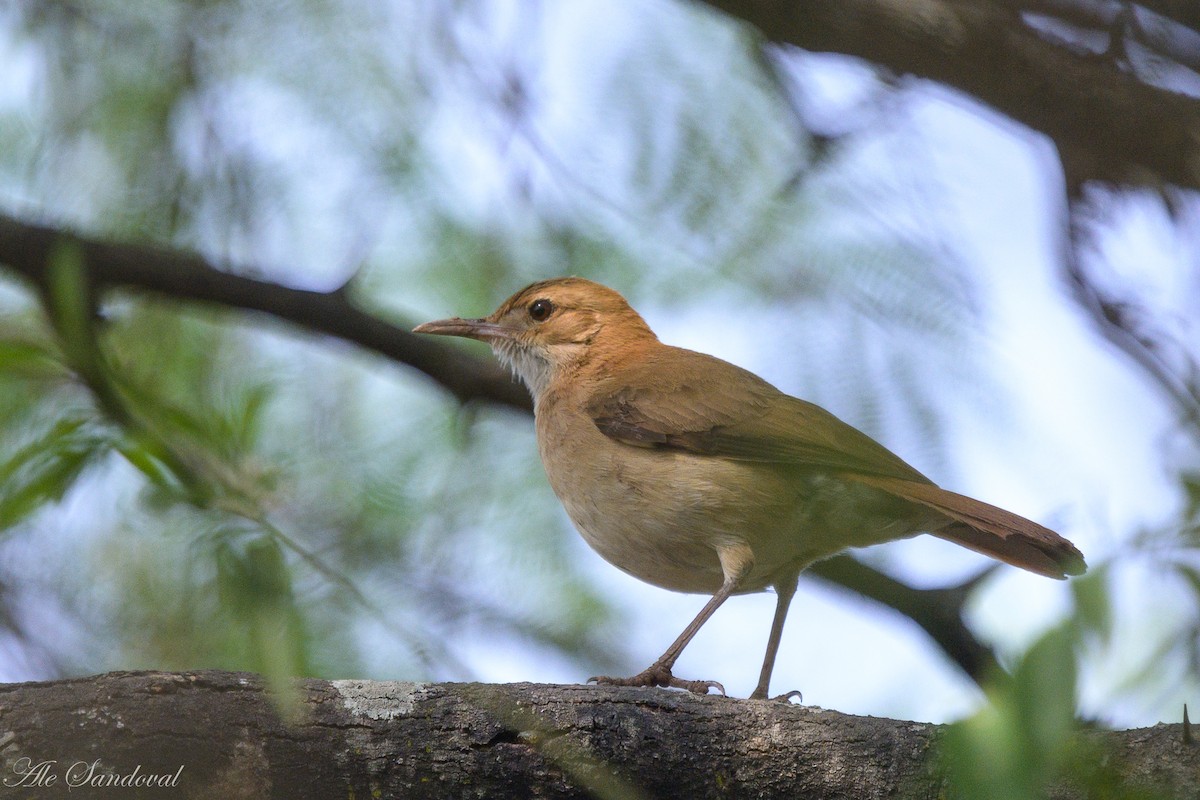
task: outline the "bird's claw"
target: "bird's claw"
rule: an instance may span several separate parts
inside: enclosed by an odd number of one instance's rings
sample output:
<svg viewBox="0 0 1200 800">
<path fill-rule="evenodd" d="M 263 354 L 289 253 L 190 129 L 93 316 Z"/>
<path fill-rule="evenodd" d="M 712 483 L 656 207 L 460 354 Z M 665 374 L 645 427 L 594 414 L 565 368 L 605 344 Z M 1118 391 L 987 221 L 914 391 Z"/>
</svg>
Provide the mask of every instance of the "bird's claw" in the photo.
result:
<svg viewBox="0 0 1200 800">
<path fill-rule="evenodd" d="M 620 678 L 605 676 L 592 676 L 587 682 L 602 685 L 627 686 L 653 686 L 679 688 L 700 695 L 706 695 L 714 688 L 722 695 L 726 694 L 723 685 L 717 681 L 695 680 L 686 680 L 675 677 L 668 668 L 656 664 L 636 675 L 626 678 Z"/>
<path fill-rule="evenodd" d="M 793 698 L 797 698 L 801 704 L 804 700 L 801 692 L 797 690 L 793 690 L 768 699 L 772 702 L 778 702 L 789 703 Z M 761 690 L 756 689 L 755 692 L 750 695 L 749 699 L 756 700 L 768 700 L 767 695 L 765 690 Z"/>
</svg>

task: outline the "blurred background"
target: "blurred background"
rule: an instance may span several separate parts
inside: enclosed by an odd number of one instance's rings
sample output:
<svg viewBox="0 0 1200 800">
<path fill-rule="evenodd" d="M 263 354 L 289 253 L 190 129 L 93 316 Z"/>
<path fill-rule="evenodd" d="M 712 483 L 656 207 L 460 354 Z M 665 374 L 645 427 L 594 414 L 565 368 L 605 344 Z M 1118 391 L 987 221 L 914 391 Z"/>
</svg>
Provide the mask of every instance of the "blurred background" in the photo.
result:
<svg viewBox="0 0 1200 800">
<path fill-rule="evenodd" d="M 833 412 L 881 441 L 942 485 L 1034 518 L 1072 539 L 1089 558 L 1088 577 L 1056 584 L 926 537 L 853 554 L 861 563 L 916 590 L 951 588 L 953 619 L 1007 667 L 1057 631 L 1080 714 L 1119 727 L 1179 720 L 1183 703 L 1200 699 L 1200 226 L 1195 190 L 1162 179 L 1082 181 L 1063 169 L 1054 141 L 962 92 L 851 56 L 769 44 L 751 28 L 696 2 L 110 0 L 9 0 L 0 7 L 0 215 L 109 241 L 197 252 L 229 273 L 341 297 L 398 328 L 449 315 L 482 316 L 531 280 L 574 273 L 618 288 L 666 342 L 720 355 Z M 407 363 L 266 315 L 122 289 L 90 297 L 80 251 L 65 246 L 48 263 L 43 288 L 0 261 L 0 680 L 26 681 L 120 669 L 241 668 L 268 674 L 389 679 L 578 682 L 594 674 L 635 673 L 656 658 L 704 603 L 638 583 L 599 560 L 574 532 L 541 474 L 529 415 L 486 397 L 458 397 Z M 802 691 L 806 703 L 862 714 L 947 722 L 979 712 L 989 695 L 907 615 L 825 580 L 801 579 L 772 688 Z M 1083 58 L 1112 58 L 1115 74 L 1194 99 L 1199 30 L 1126 3 L 1035 3 L 1012 23 Z M 676 675 L 719 680 L 737 697 L 754 688 L 774 599 L 761 594 L 730 600 L 682 656 Z M 461 342 L 446 357 L 487 364 L 485 347 Z M 1093 20 L 1052 15 L 1068 6 L 1097 12 Z M 1169 26 L 1175 47 L 1165 55 L 1152 46 Z"/>
</svg>

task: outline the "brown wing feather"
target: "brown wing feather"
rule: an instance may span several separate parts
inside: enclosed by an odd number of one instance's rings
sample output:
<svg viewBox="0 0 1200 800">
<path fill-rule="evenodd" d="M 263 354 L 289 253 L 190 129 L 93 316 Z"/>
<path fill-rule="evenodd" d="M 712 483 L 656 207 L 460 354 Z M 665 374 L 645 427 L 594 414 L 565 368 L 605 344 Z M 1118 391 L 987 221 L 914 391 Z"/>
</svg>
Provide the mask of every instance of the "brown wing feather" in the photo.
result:
<svg viewBox="0 0 1200 800">
<path fill-rule="evenodd" d="M 956 522 L 931 533 L 936 536 L 969 548 L 1005 562 L 1053 578 L 1062 579 L 1069 575 L 1082 574 L 1086 568 L 1084 557 L 1070 542 L 1049 529 L 1018 515 L 975 499 L 939 488 L 933 485 L 881 477 L 850 474 L 844 477 L 882 490 L 899 497 L 935 509 Z"/>
<path fill-rule="evenodd" d="M 927 478 L 877 442 L 820 407 L 785 394 L 752 373 L 714 357 L 684 349 L 663 347 L 657 356 L 624 371 L 607 392 L 601 384 L 586 408 L 598 428 L 611 438 L 636 446 L 675 449 L 702 455 L 740 460 L 794 464 L 814 469 L 841 470 L 927 482 Z"/>
</svg>

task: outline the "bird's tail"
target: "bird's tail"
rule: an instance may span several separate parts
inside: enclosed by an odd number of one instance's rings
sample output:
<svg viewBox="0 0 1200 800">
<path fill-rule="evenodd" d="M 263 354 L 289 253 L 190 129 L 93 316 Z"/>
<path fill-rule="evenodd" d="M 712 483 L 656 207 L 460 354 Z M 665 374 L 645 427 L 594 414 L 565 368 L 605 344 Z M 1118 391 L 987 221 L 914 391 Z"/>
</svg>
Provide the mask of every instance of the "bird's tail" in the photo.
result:
<svg viewBox="0 0 1200 800">
<path fill-rule="evenodd" d="M 969 548 L 1012 565 L 1055 579 L 1064 579 L 1068 575 L 1080 575 L 1087 569 L 1083 554 L 1070 542 L 1053 531 L 1018 515 L 972 498 L 942 489 L 934 485 L 899 479 L 854 474 L 853 479 L 893 495 L 935 510 L 952 520 L 949 524 L 931 532 L 935 536 Z"/>
</svg>

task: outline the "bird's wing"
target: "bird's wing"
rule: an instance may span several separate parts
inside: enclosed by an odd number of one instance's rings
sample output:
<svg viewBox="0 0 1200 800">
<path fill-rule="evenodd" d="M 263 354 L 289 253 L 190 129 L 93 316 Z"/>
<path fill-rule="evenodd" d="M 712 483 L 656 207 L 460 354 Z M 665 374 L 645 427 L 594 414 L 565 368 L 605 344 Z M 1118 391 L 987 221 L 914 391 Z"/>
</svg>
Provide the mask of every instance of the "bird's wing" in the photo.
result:
<svg viewBox="0 0 1200 800">
<path fill-rule="evenodd" d="M 877 442 L 816 405 L 785 395 L 753 374 L 718 359 L 690 351 L 669 348 L 601 383 L 586 409 L 601 432 L 628 445 L 684 451 L 704 456 L 792 465 L 804 469 L 822 470 L 940 512 L 948 523 L 932 530 L 935 535 L 1039 574 L 1059 579 L 1085 571 L 1084 558 L 1070 542 L 1032 521 L 977 500 L 943 490 Z"/>
<path fill-rule="evenodd" d="M 740 460 L 790 464 L 805 468 L 863 474 L 929 483 L 927 478 L 877 442 L 820 407 L 786 395 L 748 371 L 711 356 L 677 348 L 665 348 L 601 384 L 585 409 L 603 434 L 629 445 L 684 451 L 700 455 Z"/>
</svg>

